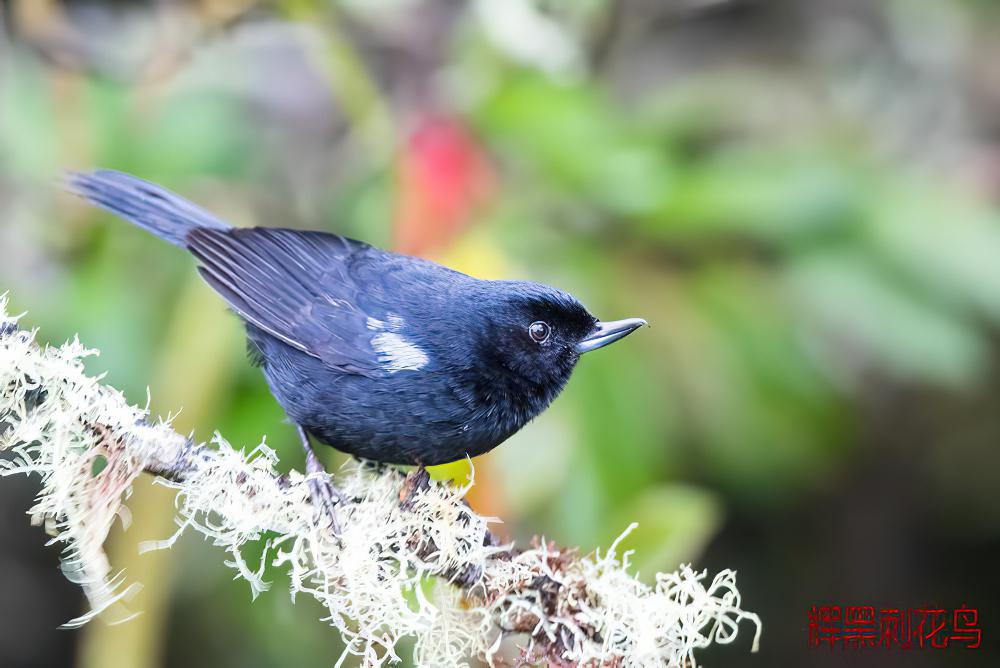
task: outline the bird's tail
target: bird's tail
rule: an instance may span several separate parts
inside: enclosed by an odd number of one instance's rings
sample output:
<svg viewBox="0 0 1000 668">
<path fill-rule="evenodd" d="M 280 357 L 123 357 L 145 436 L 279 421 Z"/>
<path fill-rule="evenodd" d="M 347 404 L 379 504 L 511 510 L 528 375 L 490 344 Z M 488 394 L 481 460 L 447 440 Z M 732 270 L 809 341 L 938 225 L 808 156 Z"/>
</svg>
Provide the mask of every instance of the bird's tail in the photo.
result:
<svg viewBox="0 0 1000 668">
<path fill-rule="evenodd" d="M 112 170 L 97 170 L 89 173 L 70 172 L 66 174 L 65 184 L 68 190 L 86 199 L 95 205 L 119 216 L 163 239 L 182 248 L 187 247 L 186 236 L 196 228 L 227 229 L 229 225 L 191 202 L 155 184 L 124 173 Z"/>
</svg>

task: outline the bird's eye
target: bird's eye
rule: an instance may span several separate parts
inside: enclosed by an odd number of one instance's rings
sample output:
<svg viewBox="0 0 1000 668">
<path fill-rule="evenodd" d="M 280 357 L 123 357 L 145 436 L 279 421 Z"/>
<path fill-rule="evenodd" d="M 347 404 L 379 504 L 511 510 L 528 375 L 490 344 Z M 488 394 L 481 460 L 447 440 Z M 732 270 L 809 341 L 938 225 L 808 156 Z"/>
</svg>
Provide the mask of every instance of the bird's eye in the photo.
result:
<svg viewBox="0 0 1000 668">
<path fill-rule="evenodd" d="M 550 334 L 550 328 L 548 324 L 542 321 L 535 321 L 529 326 L 528 331 L 531 338 L 536 342 L 540 344 L 546 341 Z"/>
</svg>

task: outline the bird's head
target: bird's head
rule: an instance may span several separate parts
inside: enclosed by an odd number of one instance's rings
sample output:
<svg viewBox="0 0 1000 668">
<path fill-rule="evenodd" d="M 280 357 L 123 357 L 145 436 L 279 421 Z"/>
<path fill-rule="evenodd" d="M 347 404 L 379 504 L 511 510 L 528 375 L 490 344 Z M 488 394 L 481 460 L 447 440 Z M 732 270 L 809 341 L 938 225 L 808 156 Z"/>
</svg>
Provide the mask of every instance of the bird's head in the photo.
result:
<svg viewBox="0 0 1000 668">
<path fill-rule="evenodd" d="M 479 356 L 490 361 L 498 380 L 529 395 L 537 405 L 531 412 L 541 411 L 564 386 L 582 354 L 605 346 L 626 336 L 647 322 L 637 318 L 608 322 L 599 321 L 576 299 L 567 293 L 536 283 L 506 281 L 493 283 L 499 298 L 484 301 L 485 326 L 479 337 Z"/>
</svg>

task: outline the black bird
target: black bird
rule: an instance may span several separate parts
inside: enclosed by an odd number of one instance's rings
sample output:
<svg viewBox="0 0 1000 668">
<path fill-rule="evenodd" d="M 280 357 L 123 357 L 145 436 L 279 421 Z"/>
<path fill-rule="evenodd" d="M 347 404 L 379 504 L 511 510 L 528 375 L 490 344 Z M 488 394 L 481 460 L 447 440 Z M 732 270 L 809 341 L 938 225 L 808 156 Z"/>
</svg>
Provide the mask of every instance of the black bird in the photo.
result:
<svg viewBox="0 0 1000 668">
<path fill-rule="evenodd" d="M 493 449 L 545 409 L 566 384 L 581 354 L 608 345 L 647 323 L 637 318 L 601 323 L 568 293 L 532 282 L 479 280 L 428 261 L 382 250 L 364 243 L 329 233 L 264 227 L 234 228 L 188 201 L 150 182 L 114 170 L 68 174 L 67 187 L 87 200 L 192 253 L 199 262 L 198 272 L 244 321 L 252 357 L 261 367 L 275 397 L 299 429 L 311 473 L 323 471 L 308 442 L 308 435 L 345 453 L 382 463 L 432 465 L 478 455 Z"/>
</svg>

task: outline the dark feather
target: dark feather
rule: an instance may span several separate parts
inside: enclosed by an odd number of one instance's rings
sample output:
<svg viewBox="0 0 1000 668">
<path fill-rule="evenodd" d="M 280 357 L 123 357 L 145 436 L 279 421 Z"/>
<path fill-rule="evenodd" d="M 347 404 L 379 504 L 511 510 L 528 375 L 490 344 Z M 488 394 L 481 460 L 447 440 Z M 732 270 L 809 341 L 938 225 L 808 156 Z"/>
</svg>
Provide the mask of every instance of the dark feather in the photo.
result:
<svg viewBox="0 0 1000 668">
<path fill-rule="evenodd" d="M 230 226 L 200 207 L 157 185 L 127 174 L 110 170 L 97 170 L 90 173 L 67 173 L 66 182 L 69 189 L 104 209 L 126 219 L 174 245 L 185 247 L 187 234 L 197 228 L 228 229 Z"/>
<path fill-rule="evenodd" d="M 246 342 L 246 351 L 249 363 L 254 367 L 262 367 L 265 365 L 266 359 L 264 352 L 252 339 L 248 338 Z"/>
<path fill-rule="evenodd" d="M 188 235 L 187 246 L 200 262 L 199 271 L 212 288 L 221 294 L 238 314 L 253 325 L 286 344 L 320 359 L 329 366 L 348 372 L 372 376 L 383 375 L 370 344 L 371 332 L 367 325 L 368 318 L 382 319 L 386 309 L 369 301 L 367 311 L 359 306 L 358 293 L 363 290 L 357 283 L 353 268 L 362 265 L 367 255 L 383 253 L 365 244 L 332 234 L 269 228 L 234 228 L 223 230 L 198 228 Z"/>
</svg>

